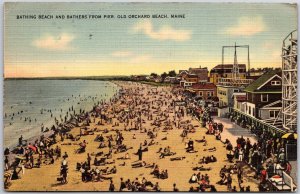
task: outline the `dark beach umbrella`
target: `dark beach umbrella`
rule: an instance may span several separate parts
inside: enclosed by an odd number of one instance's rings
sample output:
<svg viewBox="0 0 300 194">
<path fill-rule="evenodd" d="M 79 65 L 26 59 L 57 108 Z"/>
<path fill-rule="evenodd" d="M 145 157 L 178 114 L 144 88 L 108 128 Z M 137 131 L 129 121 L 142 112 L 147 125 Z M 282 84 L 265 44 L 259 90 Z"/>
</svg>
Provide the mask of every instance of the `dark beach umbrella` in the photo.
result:
<svg viewBox="0 0 300 194">
<path fill-rule="evenodd" d="M 285 139 L 297 139 L 297 134 L 295 133 L 287 133 L 285 134 L 280 138 Z"/>
</svg>

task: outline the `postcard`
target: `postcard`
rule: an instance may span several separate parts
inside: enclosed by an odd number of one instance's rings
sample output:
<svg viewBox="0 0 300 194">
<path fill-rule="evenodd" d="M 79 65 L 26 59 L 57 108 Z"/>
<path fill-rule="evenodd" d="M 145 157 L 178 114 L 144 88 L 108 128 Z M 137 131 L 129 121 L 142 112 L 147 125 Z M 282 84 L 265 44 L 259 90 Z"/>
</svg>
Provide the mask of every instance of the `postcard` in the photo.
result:
<svg viewBox="0 0 300 194">
<path fill-rule="evenodd" d="M 255 3 L 146 3 L 54 2 L 50 3 L 32 2 L 7 2 L 4 6 L 4 106 L 3 114 L 4 132 L 3 148 L 4 156 L 4 186 L 6 191 L 127 191 L 233 192 L 294 192 L 297 188 L 297 10 L 297 4 Z"/>
</svg>

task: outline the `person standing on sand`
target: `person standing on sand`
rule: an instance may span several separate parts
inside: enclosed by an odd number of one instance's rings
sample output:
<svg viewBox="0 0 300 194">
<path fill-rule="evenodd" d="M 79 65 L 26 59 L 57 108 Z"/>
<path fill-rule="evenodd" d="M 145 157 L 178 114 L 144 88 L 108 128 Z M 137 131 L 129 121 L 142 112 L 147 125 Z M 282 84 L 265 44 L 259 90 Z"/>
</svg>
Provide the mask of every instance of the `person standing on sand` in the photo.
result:
<svg viewBox="0 0 300 194">
<path fill-rule="evenodd" d="M 238 169 L 237 174 L 238 182 L 240 185 L 243 181 L 242 182 L 242 177 L 243 171 L 241 166 L 239 166 Z"/>
<path fill-rule="evenodd" d="M 110 180 L 110 184 L 109 189 L 110 192 L 114 192 L 115 188 L 115 187 L 112 180 Z"/>
<path fill-rule="evenodd" d="M 18 174 L 15 167 L 12 174 L 11 180 L 15 180 L 19 179 L 19 178 Z"/>
<path fill-rule="evenodd" d="M 7 156 L 10 154 L 10 150 L 9 147 L 7 147 L 4 152 L 4 155 Z"/>
<path fill-rule="evenodd" d="M 122 190 L 126 188 L 126 185 L 124 181 L 123 182 L 123 178 L 120 178 L 121 182 L 120 184 L 120 188 L 119 191 L 124 191 Z"/>
<path fill-rule="evenodd" d="M 142 161 L 142 154 L 143 150 L 142 152 L 142 146 L 140 144 L 140 147 L 138 151 L 139 160 Z"/>
<path fill-rule="evenodd" d="M 22 135 L 20 136 L 18 142 L 19 140 L 19 146 L 22 145 L 23 137 Z"/>
<path fill-rule="evenodd" d="M 34 166 L 34 159 L 32 153 L 30 156 L 30 160 L 31 168 L 35 167 Z"/>
<path fill-rule="evenodd" d="M 67 168 L 62 167 L 61 170 L 61 175 L 63 179 L 63 183 L 66 184 L 68 182 L 67 179 Z"/>
<path fill-rule="evenodd" d="M 91 158 L 88 152 L 87 157 L 87 164 L 89 168 L 90 166 L 90 164 Z"/>
<path fill-rule="evenodd" d="M 112 144 L 110 140 L 109 139 L 108 144 L 108 146 L 111 150 Z"/>
<path fill-rule="evenodd" d="M 64 159 L 68 158 L 68 155 L 66 151 L 63 156 L 63 160 Z"/>
<path fill-rule="evenodd" d="M 160 188 L 158 183 L 157 181 L 153 188 L 153 190 L 157 192 L 162 190 Z"/>
<path fill-rule="evenodd" d="M 4 162 L 5 164 L 5 169 L 6 171 L 9 170 L 9 163 L 8 156 L 6 154 Z"/>
<path fill-rule="evenodd" d="M 176 183 L 174 183 L 173 186 L 173 192 L 179 192 L 179 190 L 176 186 Z"/>
<path fill-rule="evenodd" d="M 238 153 L 239 155 L 238 161 L 239 159 L 239 161 L 243 161 L 244 152 L 242 148 L 240 148 Z"/>
<path fill-rule="evenodd" d="M 230 193 L 232 189 L 232 179 L 230 173 L 229 173 L 227 177 L 227 188 Z"/>
</svg>

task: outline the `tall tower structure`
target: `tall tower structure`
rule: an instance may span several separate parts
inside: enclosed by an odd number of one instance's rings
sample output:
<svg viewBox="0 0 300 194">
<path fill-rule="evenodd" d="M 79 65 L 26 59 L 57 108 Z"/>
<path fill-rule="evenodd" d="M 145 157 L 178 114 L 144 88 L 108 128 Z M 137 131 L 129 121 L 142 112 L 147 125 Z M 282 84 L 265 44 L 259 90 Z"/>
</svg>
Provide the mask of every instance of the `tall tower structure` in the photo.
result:
<svg viewBox="0 0 300 194">
<path fill-rule="evenodd" d="M 239 70 L 239 65 L 237 60 L 237 56 L 236 49 L 237 47 L 235 42 L 234 50 L 235 48 L 234 53 L 234 62 L 232 72 L 232 77 L 233 79 L 237 79 L 238 78 Z"/>
<path fill-rule="evenodd" d="M 295 30 L 288 35 L 283 41 L 282 50 L 282 110 L 283 122 L 283 126 L 286 130 L 290 130 L 297 131 L 297 31 Z"/>
</svg>

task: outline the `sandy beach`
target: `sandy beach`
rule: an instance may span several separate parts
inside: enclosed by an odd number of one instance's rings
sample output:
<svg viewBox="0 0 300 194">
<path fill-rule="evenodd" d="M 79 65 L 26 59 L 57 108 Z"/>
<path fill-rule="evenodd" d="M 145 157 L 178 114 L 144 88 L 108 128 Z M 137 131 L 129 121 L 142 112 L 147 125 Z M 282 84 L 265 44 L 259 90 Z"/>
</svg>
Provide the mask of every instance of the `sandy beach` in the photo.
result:
<svg viewBox="0 0 300 194">
<path fill-rule="evenodd" d="M 91 168 L 94 169 L 93 161 L 96 153 L 101 152 L 105 154 L 109 152 L 109 147 L 98 149 L 99 142 L 94 141 L 97 135 L 103 135 L 107 147 L 107 136 L 112 135 L 113 139 L 112 144 L 114 148 L 117 130 L 122 133 L 124 139 L 122 143 L 128 148 L 133 148 L 121 153 L 115 153 L 116 149 L 113 149 L 112 157 L 106 160 L 109 164 L 97 167 L 100 169 L 111 168 L 116 165 L 117 172 L 106 176 L 112 178 L 115 187 L 115 191 L 119 191 L 121 177 L 125 180 L 129 179 L 132 181 L 137 178 L 141 181 L 143 177 L 155 184 L 157 181 L 162 191 L 173 191 L 174 182 L 179 191 L 189 191 L 191 186 L 197 187 L 198 183 L 189 184 L 189 180 L 193 174 L 200 172 L 202 176 L 206 174 L 209 176 L 210 184 L 215 186 L 218 191 L 227 191 L 227 186 L 215 184 L 220 180 L 219 172 L 224 165 L 228 166 L 236 164 L 235 158 L 233 163 L 227 161 L 225 144 L 217 140 L 215 136 L 206 134 L 207 129 L 202 127 L 200 122 L 186 113 L 185 107 L 183 116 L 179 118 L 174 116 L 178 108 L 171 105 L 173 101 L 181 99 L 181 95 L 174 95 L 171 87 L 164 86 L 158 87 L 132 82 L 114 82 L 118 85 L 125 91 L 117 101 L 105 105 L 104 115 L 111 119 L 103 120 L 98 117 L 91 117 L 91 123 L 86 127 L 87 131 L 91 131 L 90 135 L 82 135 L 79 140 L 75 141 L 66 139 L 62 142 L 58 135 L 56 138 L 57 142 L 52 147 L 60 146 L 62 155 L 67 152 L 68 169 L 67 184 L 62 184 L 56 180 L 60 174 L 60 169 L 62 158 L 58 158 L 53 164 L 47 165 L 42 163 L 40 168 L 25 169 L 25 174 L 19 173 L 21 178 L 16 180 L 12 180 L 11 185 L 6 191 L 109 191 L 110 180 L 104 180 L 100 182 L 88 181 L 90 182 L 82 182 L 81 172 L 76 170 L 76 163 L 87 161 L 87 154 L 89 153 L 91 157 Z M 144 167 L 136 168 L 132 168 L 131 164 L 138 162 L 138 156 L 136 154 L 141 144 L 148 144 L 141 147 L 149 150 L 142 153 L 142 160 L 148 164 L 157 164 L 160 170 L 168 170 L 168 179 L 159 179 L 150 174 L 153 169 Z M 242 187 L 250 186 L 251 191 L 258 191 L 258 185 L 259 181 L 253 177 L 255 172 L 246 165 L 242 167 L 243 169 L 243 180 Z M 226 130 L 227 125 L 224 125 L 224 130 L 222 134 L 222 141 L 229 139 L 235 147 L 236 136 Z M 217 159 L 217 162 L 205 164 L 198 164 L 199 160 L 203 157 L 214 155 Z M 159 148 L 165 149 L 168 145 L 171 151 L 177 154 L 160 158 Z M 189 125 L 196 130 L 192 133 L 188 133 L 186 138 L 181 137 L 182 132 L 185 125 Z M 87 141 L 86 152 L 78 154 L 74 151 L 79 148 L 78 143 L 85 141 Z M 185 148 L 186 144 L 189 140 L 193 140 L 195 153 L 188 153 Z M 236 174 L 232 174 L 232 187 L 235 186 L 239 190 L 238 178 Z M 75 136 L 79 135 L 83 126 L 73 128 L 69 133 Z M 153 140 L 155 144 L 148 146 L 151 140 L 147 134 L 148 130 L 157 135 Z M 212 169 L 208 171 L 194 171 L 192 167 L 201 166 Z M 132 115 L 132 118 L 128 119 L 128 125 L 120 119 L 127 114 Z M 207 141 L 207 145 L 195 141 L 203 138 L 204 135 Z M 131 158 L 127 160 L 119 160 L 120 157 L 124 157 L 127 152 Z M 182 160 L 171 161 L 170 159 L 175 157 L 186 157 Z M 153 125 L 155 119 L 160 122 L 160 126 Z M 207 149 L 215 147 L 216 151 L 211 152 Z M 143 129 L 131 130 L 127 130 L 138 127 Z M 255 141 L 254 137 L 250 137 L 251 142 Z M 33 158 L 37 159 L 38 154 L 35 154 Z M 140 117 L 142 120 L 141 124 L 138 122 Z M 104 125 L 97 125 L 100 121 Z M 140 116 L 138 112 L 143 112 Z M 107 129 L 107 133 L 103 132 Z"/>
</svg>

